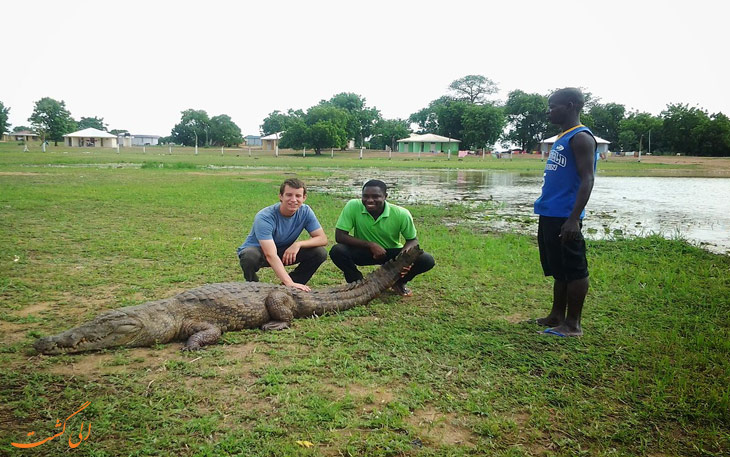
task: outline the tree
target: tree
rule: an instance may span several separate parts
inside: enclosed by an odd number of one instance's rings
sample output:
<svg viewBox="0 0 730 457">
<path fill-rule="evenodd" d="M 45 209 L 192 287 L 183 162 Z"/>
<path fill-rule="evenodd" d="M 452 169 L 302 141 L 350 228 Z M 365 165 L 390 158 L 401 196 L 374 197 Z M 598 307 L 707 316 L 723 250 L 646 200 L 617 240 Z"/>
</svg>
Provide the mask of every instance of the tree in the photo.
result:
<svg viewBox="0 0 730 457">
<path fill-rule="evenodd" d="M 490 79 L 480 75 L 467 75 L 452 82 L 449 87 L 455 94 L 454 98 L 465 101 L 471 104 L 482 104 L 487 102 L 485 96 L 494 94 L 498 92 L 498 85 Z"/>
<path fill-rule="evenodd" d="M 410 134 L 410 130 L 408 126 L 408 121 L 400 119 L 379 119 L 375 124 L 373 128 L 373 133 L 370 142 L 370 147 L 373 149 L 384 149 L 388 146 L 395 150 L 395 142 L 400 139 L 408 137 Z"/>
<path fill-rule="evenodd" d="M 357 94 L 349 92 L 343 92 L 333 96 L 328 100 L 322 100 L 319 105 L 322 106 L 333 106 L 341 109 L 348 114 L 347 127 L 347 132 L 349 139 L 355 140 L 356 146 L 360 146 L 364 143 L 364 139 L 372 134 L 372 130 L 376 121 L 381 118 L 380 112 L 375 108 L 370 108 L 366 107 L 366 99 Z"/>
<path fill-rule="evenodd" d="M 108 132 L 110 133 L 118 136 L 118 135 L 127 133 L 131 133 L 128 130 L 124 129 L 113 129 Z"/>
<path fill-rule="evenodd" d="M 643 141 L 642 136 L 646 137 L 648 141 L 649 132 L 653 132 L 652 145 L 652 150 L 659 150 L 667 148 L 663 139 L 662 129 L 663 120 L 648 113 L 632 112 L 619 122 L 619 130 L 617 146 L 623 151 L 638 151 L 640 145 Z"/>
<path fill-rule="evenodd" d="M 103 122 L 103 118 L 99 118 L 95 117 L 82 117 L 78 123 L 78 130 L 89 128 L 94 128 L 102 131 L 106 131 L 108 126 Z"/>
<path fill-rule="evenodd" d="M 436 111 L 438 126 L 436 133 L 450 138 L 463 139 L 464 129 L 463 121 L 465 113 L 471 105 L 466 102 L 458 100 L 452 100 L 438 105 L 435 110 Z"/>
<path fill-rule="evenodd" d="M 280 140 L 280 146 L 284 148 L 313 148 L 316 155 L 321 155 L 322 148 L 338 148 L 345 147 L 349 138 L 347 128 L 350 117 L 346 111 L 331 105 L 317 105 L 309 109 L 305 115 L 290 124 Z"/>
<path fill-rule="evenodd" d="M 504 137 L 508 140 L 518 145 L 524 151 L 535 151 L 541 140 L 559 132 L 559 128 L 550 126 L 546 113 L 548 108 L 547 97 L 535 93 L 529 94 L 518 89 L 509 93 L 504 108 L 510 130 Z"/>
<path fill-rule="evenodd" d="M 590 127 L 593 133 L 605 139 L 615 145 L 619 144 L 619 126 L 625 115 L 625 106 L 614 103 L 608 103 L 606 104 L 595 104 L 587 111 L 592 120 Z M 586 122 L 582 122 L 587 125 Z"/>
<path fill-rule="evenodd" d="M 32 131 L 32 128 L 27 126 L 15 126 L 12 131 L 14 132 L 27 131 Z"/>
<path fill-rule="evenodd" d="M 286 114 L 276 110 L 270 113 L 264 120 L 260 127 L 262 134 L 265 135 L 286 131 L 293 122 L 302 117 L 304 114 L 302 110 L 296 110 L 289 109 Z"/>
<path fill-rule="evenodd" d="M 443 96 L 430 102 L 428 107 L 424 108 L 413 114 L 409 117 L 409 122 L 417 124 L 420 128 L 416 132 L 420 134 L 431 133 L 438 133 L 440 130 L 439 117 L 443 107 L 457 101 L 455 99 L 449 96 Z"/>
<path fill-rule="evenodd" d="M 670 104 L 661 114 L 663 121 L 663 129 L 662 134 L 667 144 L 669 151 L 682 153 L 691 155 L 700 154 L 700 150 L 701 140 L 698 129 L 701 125 L 709 121 L 709 117 L 706 111 L 699 108 L 691 107 L 685 104 Z"/>
<path fill-rule="evenodd" d="M 5 106 L 0 100 L 0 136 L 1 136 L 8 131 L 9 125 L 8 121 L 10 108 Z"/>
<path fill-rule="evenodd" d="M 730 156 L 730 119 L 722 113 L 717 113 L 712 115 L 693 130 L 693 134 L 697 136 L 699 144 L 698 154 L 702 156 Z"/>
<path fill-rule="evenodd" d="M 210 136 L 212 144 L 219 146 L 224 146 L 229 147 L 239 145 L 243 140 L 241 130 L 231 119 L 228 115 L 223 114 L 221 115 L 215 116 L 210 119 Z"/>
<path fill-rule="evenodd" d="M 462 117 L 463 127 L 463 139 L 462 146 L 468 149 L 474 149 L 485 148 L 495 143 L 502 134 L 506 121 L 502 109 L 491 105 L 467 105 Z"/>
<path fill-rule="evenodd" d="M 189 146 L 200 145 L 201 143 L 205 146 L 210 145 L 209 140 L 210 120 L 206 111 L 202 110 L 187 109 L 181 112 L 181 122 L 174 126 L 171 132 L 171 138 L 175 143 Z"/>
<path fill-rule="evenodd" d="M 71 132 L 76 129 L 76 123 L 71 116 L 65 105 L 64 101 L 58 101 L 48 97 L 45 97 L 35 103 L 34 109 L 32 115 L 28 118 L 35 130 L 41 137 L 42 142 L 51 139 L 57 147 L 58 141 L 62 141 L 64 134 Z"/>
</svg>

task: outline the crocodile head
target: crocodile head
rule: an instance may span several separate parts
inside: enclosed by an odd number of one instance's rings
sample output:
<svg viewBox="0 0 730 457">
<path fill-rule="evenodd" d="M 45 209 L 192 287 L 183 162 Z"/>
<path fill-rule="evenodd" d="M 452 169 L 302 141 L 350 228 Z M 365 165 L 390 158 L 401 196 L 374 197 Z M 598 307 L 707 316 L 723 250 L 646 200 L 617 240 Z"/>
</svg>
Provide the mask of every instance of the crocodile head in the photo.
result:
<svg viewBox="0 0 730 457">
<path fill-rule="evenodd" d="M 155 339 L 150 335 L 148 330 L 139 317 L 119 310 L 114 310 L 99 315 L 93 320 L 87 323 L 58 334 L 41 338 L 34 343 L 34 347 L 39 353 L 52 354 L 73 353 L 101 349 L 114 346 L 139 346 L 154 343 Z"/>
</svg>

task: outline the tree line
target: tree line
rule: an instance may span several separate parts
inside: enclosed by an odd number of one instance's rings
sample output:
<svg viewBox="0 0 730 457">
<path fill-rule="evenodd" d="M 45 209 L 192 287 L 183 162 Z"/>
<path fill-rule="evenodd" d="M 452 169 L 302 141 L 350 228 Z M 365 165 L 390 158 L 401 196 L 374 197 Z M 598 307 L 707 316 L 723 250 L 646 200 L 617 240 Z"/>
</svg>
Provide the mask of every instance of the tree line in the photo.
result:
<svg viewBox="0 0 730 457">
<path fill-rule="evenodd" d="M 462 148 L 472 150 L 513 144 L 526 151 L 535 151 L 540 141 L 558 133 L 558 127 L 549 124 L 546 114 L 548 94 L 529 93 L 519 90 L 508 92 L 506 100 L 493 99 L 499 86 L 483 75 L 468 75 L 451 82 L 447 93 L 410 115 L 408 119 L 384 119 L 377 108 L 367 106 L 366 99 L 360 95 L 348 92 L 339 93 L 307 109 L 289 109 L 285 112 L 273 111 L 263 121 L 260 127 L 262 135 L 283 132 L 279 145 L 283 148 L 310 148 L 320 155 L 323 148 L 346 148 L 351 140 L 356 146 L 377 149 L 395 148 L 397 140 L 408 137 L 412 133 L 432 133 L 460 140 Z M 723 113 L 709 113 L 704 109 L 683 104 L 670 104 L 658 115 L 636 111 L 627 111 L 624 105 L 613 103 L 602 103 L 600 98 L 585 90 L 586 102 L 581 119 L 597 135 L 610 142 L 612 151 L 648 150 L 650 140 L 652 153 L 681 154 L 705 156 L 730 156 L 730 119 Z M 181 113 L 181 119 L 161 141 L 189 146 L 235 146 L 243 142 L 240 128 L 225 114 L 210 117 L 205 110 L 187 109 Z M 43 140 L 62 141 L 63 135 L 75 130 L 91 127 L 106 131 L 108 127 L 100 117 L 83 117 L 78 121 L 73 119 L 63 102 L 47 97 L 35 102 L 33 113 L 29 118 L 30 127 L 16 126 L 13 131 L 34 130 Z M 7 133 L 9 108 L 0 101 L 0 134 Z M 110 130 L 112 134 L 126 133 L 126 130 Z"/>
<path fill-rule="evenodd" d="M 280 146 L 286 148 L 312 148 L 317 154 L 324 148 L 344 148 L 349 140 L 354 140 L 356 147 L 363 146 L 375 149 L 394 148 L 397 140 L 408 137 L 412 133 L 432 133 L 461 140 L 460 147 L 473 150 L 513 144 L 526 151 L 536 151 L 541 140 L 559 133 L 559 128 L 549 123 L 546 116 L 548 94 L 529 93 L 519 90 L 509 92 L 505 101 L 492 99 L 498 91 L 498 85 L 483 75 L 468 75 L 452 82 L 448 88 L 448 92 L 405 119 L 384 119 L 377 108 L 367 106 L 365 98 L 355 93 L 340 93 L 311 107 L 307 111 L 290 109 L 286 112 L 274 111 L 267 116 L 260 127 L 264 135 L 283 131 Z M 627 112 L 625 106 L 617 103 L 602 103 L 599 97 L 585 90 L 586 102 L 581 119 L 595 134 L 611 143 L 611 150 L 618 151 L 648 150 L 650 140 L 652 152 L 670 154 L 679 153 L 704 156 L 730 156 L 730 122 L 724 113 L 709 114 L 706 110 L 684 104 L 669 104 L 658 116 L 636 111 Z"/>
<path fill-rule="evenodd" d="M 34 110 L 28 119 L 30 126 L 15 126 L 11 132 L 32 131 L 40 136 L 42 142 L 52 141 L 57 145 L 59 141 L 63 141 L 63 135 L 82 129 L 93 128 L 116 135 L 130 133 L 125 129 L 116 129 L 108 130 L 108 126 L 101 117 L 82 117 L 77 122 L 66 107 L 65 102 L 48 97 L 44 97 L 34 103 Z M 189 109 L 182 112 L 181 122 L 175 125 L 169 137 L 161 138 L 161 142 L 172 142 L 193 147 L 199 139 L 201 146 L 224 146 L 228 147 L 239 145 L 243 140 L 240 128 L 231 120 L 230 116 L 223 114 L 209 118 L 205 111 Z M 0 101 L 0 135 L 10 131 L 8 120 L 10 109 Z"/>
</svg>

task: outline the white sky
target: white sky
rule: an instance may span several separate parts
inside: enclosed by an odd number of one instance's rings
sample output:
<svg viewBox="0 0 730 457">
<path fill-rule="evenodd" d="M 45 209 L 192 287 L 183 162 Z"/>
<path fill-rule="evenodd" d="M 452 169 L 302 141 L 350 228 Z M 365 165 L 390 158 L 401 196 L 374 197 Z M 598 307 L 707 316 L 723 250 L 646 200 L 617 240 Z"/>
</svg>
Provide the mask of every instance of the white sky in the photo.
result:
<svg viewBox="0 0 730 457">
<path fill-rule="evenodd" d="M 126 129 L 134 133 L 167 136 L 185 108 L 203 109 L 211 116 L 227 113 L 245 134 L 258 134 L 263 119 L 273 110 L 305 109 L 340 92 L 354 92 L 366 98 L 367 105 L 377 107 L 385 118 L 405 118 L 445 93 L 451 81 L 469 74 L 485 75 L 499 84 L 499 100 L 515 89 L 546 94 L 559 86 L 580 86 L 607 102 L 657 114 L 669 103 L 683 103 L 730 115 L 730 34 L 726 24 L 730 7 L 717 0 L 553 1 L 375 0 L 356 2 L 344 0 L 191 1 L 127 0 L 64 1 L 52 0 L 12 0 L 3 3 L 0 38 L 5 50 L 0 69 L 0 99 L 10 110 L 10 125 L 27 125 L 35 101 L 46 96 L 64 101 L 74 118 L 101 116 L 110 129 Z"/>
</svg>

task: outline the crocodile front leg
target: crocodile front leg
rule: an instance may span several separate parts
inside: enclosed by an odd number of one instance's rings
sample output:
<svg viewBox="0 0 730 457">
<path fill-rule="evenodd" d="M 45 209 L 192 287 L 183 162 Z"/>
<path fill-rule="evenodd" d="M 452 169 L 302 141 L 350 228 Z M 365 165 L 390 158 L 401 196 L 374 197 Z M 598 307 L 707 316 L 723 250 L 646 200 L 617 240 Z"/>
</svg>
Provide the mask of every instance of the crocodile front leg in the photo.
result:
<svg viewBox="0 0 730 457">
<path fill-rule="evenodd" d="M 270 293 L 265 300 L 265 305 L 271 319 L 268 323 L 262 325 L 261 330 L 281 330 L 289 328 L 294 317 L 293 310 L 296 304 L 292 296 L 283 291 L 275 290 Z"/>
<path fill-rule="evenodd" d="M 200 350 L 203 346 L 212 344 L 218 341 L 222 333 L 220 328 L 210 323 L 198 323 L 194 325 L 192 329 L 194 333 L 189 337 L 185 345 L 182 349 L 184 351 L 195 351 Z"/>
</svg>

